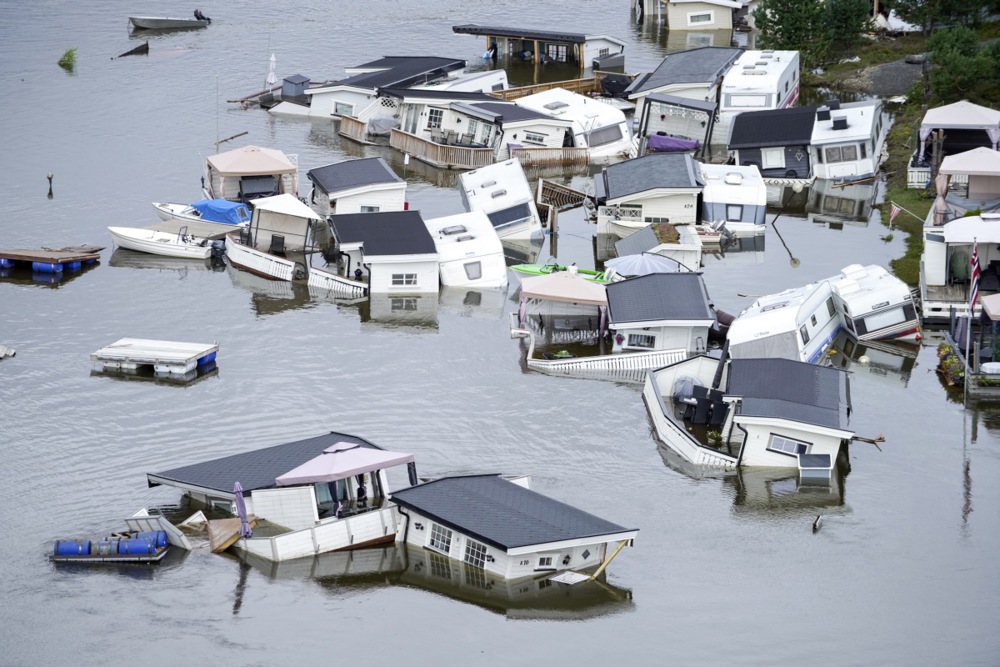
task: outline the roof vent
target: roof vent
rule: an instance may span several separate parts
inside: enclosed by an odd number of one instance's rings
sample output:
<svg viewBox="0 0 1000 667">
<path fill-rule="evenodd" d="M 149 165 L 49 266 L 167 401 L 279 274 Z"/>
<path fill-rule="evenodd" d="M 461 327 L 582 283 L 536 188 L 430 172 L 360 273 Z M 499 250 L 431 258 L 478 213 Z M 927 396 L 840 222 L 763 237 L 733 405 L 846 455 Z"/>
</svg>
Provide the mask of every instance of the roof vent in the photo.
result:
<svg viewBox="0 0 1000 667">
<path fill-rule="evenodd" d="M 447 235 L 459 234 L 467 232 L 467 228 L 463 225 L 453 225 L 441 229 L 440 233 Z"/>
<path fill-rule="evenodd" d="M 485 188 L 491 187 L 497 184 L 495 180 L 489 180 L 491 181 L 486 181 L 482 183 L 480 187 Z"/>
<path fill-rule="evenodd" d="M 460 242 L 473 240 L 475 238 L 472 234 L 467 234 L 462 236 L 457 237 L 456 242 Z"/>
<path fill-rule="evenodd" d="M 732 185 L 738 185 L 742 183 L 743 177 L 739 172 L 728 172 L 725 176 L 725 183 Z"/>
<path fill-rule="evenodd" d="M 831 119 L 830 109 L 828 107 L 823 106 L 818 108 L 817 113 L 817 121 L 826 121 Z"/>
<path fill-rule="evenodd" d="M 763 60 L 759 61 L 758 61 L 754 64 L 761 66 L 767 66 L 767 61 Z"/>
<path fill-rule="evenodd" d="M 750 65 L 744 65 L 743 68 L 745 70 L 752 70 L 754 69 L 754 65 L 752 64 Z"/>
<path fill-rule="evenodd" d="M 762 59 L 769 59 L 773 57 L 773 53 L 768 52 L 764 52 L 761 56 Z"/>
<path fill-rule="evenodd" d="M 554 110 L 566 107 L 570 105 L 566 102 L 562 101 L 555 101 L 543 105 L 545 109 Z"/>
<path fill-rule="evenodd" d="M 828 100 L 826 104 L 831 110 L 838 110 L 840 107 L 840 100 L 833 98 Z"/>
<path fill-rule="evenodd" d="M 492 198 L 496 198 L 504 196 L 508 193 L 505 189 L 499 189 L 490 194 Z"/>
<path fill-rule="evenodd" d="M 840 116 L 833 118 L 832 128 L 835 130 L 842 130 L 847 129 L 848 125 L 846 116 Z"/>
</svg>

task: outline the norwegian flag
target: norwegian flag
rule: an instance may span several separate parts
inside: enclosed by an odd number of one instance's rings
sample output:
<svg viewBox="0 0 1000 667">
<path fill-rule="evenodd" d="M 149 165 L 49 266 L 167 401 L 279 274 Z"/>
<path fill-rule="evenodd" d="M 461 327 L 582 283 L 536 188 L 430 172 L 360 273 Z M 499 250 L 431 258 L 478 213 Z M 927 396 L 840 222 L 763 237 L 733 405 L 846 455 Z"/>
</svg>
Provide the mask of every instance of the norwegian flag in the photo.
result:
<svg viewBox="0 0 1000 667">
<path fill-rule="evenodd" d="M 892 224 L 901 211 L 901 208 L 894 204 L 896 203 L 891 203 L 890 216 L 889 220 L 890 224 Z"/>
<path fill-rule="evenodd" d="M 978 258 L 978 245 L 974 241 L 973 251 L 970 259 L 971 271 L 970 302 L 969 308 L 970 318 L 973 313 L 978 297 L 980 270 Z"/>
</svg>

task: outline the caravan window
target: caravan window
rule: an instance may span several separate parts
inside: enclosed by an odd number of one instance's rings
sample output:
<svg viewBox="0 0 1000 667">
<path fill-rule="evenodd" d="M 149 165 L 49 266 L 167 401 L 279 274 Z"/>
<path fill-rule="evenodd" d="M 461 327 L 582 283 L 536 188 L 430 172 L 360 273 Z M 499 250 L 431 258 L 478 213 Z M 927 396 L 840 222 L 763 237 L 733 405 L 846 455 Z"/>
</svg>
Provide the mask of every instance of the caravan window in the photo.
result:
<svg viewBox="0 0 1000 667">
<path fill-rule="evenodd" d="M 809 443 L 802 442 L 774 434 L 772 434 L 767 449 L 771 451 L 777 452 L 794 456 L 800 454 L 804 454 L 808 453 L 809 447 Z"/>
<path fill-rule="evenodd" d="M 726 221 L 742 221 L 743 206 L 734 204 L 726 204 Z"/>
<path fill-rule="evenodd" d="M 588 138 L 589 147 L 595 147 L 600 146 L 618 141 L 624 137 L 620 125 L 614 125 L 595 130 L 589 133 Z"/>
<path fill-rule="evenodd" d="M 482 278 L 482 269 L 480 261 L 475 261 L 473 262 L 469 262 L 464 265 L 465 272 L 469 280 L 477 280 Z"/>
<path fill-rule="evenodd" d="M 800 329 L 800 333 L 802 340 L 803 344 L 809 343 L 810 337 L 806 325 L 802 325 Z"/>
<path fill-rule="evenodd" d="M 857 147 L 854 145 L 840 146 L 830 147 L 825 150 L 826 163 L 844 162 L 857 160 Z"/>
<path fill-rule="evenodd" d="M 835 315 L 836 310 L 833 297 L 831 295 L 826 302 L 828 313 L 831 317 Z"/>
</svg>

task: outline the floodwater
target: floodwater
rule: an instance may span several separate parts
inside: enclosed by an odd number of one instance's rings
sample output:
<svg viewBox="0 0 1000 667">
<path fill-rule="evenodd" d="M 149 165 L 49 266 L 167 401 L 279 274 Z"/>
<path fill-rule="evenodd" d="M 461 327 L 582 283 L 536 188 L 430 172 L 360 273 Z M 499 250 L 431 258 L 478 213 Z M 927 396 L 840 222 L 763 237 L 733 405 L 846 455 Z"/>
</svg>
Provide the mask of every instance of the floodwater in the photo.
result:
<svg viewBox="0 0 1000 667">
<path fill-rule="evenodd" d="M 0 280 L 0 341 L 18 352 L 0 363 L 0 533 L 0 664 L 27 665 L 128 660 L 148 665 L 372 662 L 376 664 L 653 664 L 994 665 L 998 664 L 1000 413 L 988 406 L 966 408 L 938 382 L 934 347 L 871 347 L 868 366 L 852 365 L 853 426 L 861 436 L 885 435 L 884 445 L 854 444 L 849 474 L 820 489 L 798 488 L 794 477 L 754 473 L 701 477 L 656 447 L 637 386 L 522 373 L 520 342 L 509 338 L 506 315 L 515 303 L 516 279 L 508 294 L 446 290 L 403 313 L 384 300 L 362 305 L 338 302 L 295 286 L 267 284 L 238 271 L 136 256 L 107 247 L 98 266 L 49 285 L 19 273 Z M 261 89 L 273 51 L 278 74 L 336 78 L 344 68 L 386 55 L 448 55 L 478 60 L 484 44 L 449 27 L 466 22 L 539 26 L 617 36 L 627 41 L 628 70 L 652 69 L 673 42 L 655 25 L 634 26 L 627 3 L 487 2 L 241 3 L 202 8 L 215 21 L 208 30 L 150 35 L 150 55 L 112 59 L 146 40 L 127 33 L 126 13 L 187 15 L 192 10 L 140 2 L 127 8 L 107 0 L 75 5 L 47 1 L 0 5 L 0 83 L 7 96 L 0 120 L 4 146 L 0 245 L 9 248 L 110 242 L 106 226 L 152 224 L 151 202 L 197 199 L 203 162 L 218 139 L 248 132 L 222 148 L 254 143 L 297 154 L 302 171 L 357 155 L 383 155 L 409 180 L 409 203 L 431 217 L 461 211 L 454 175 L 403 162 L 389 150 L 342 143 L 332 123 L 281 119 L 225 102 Z M 146 487 L 144 473 L 320 434 L 340 430 L 416 456 L 420 474 L 500 472 L 532 475 L 534 489 L 641 532 L 611 565 L 604 585 L 546 592 L 537 583 L 481 589 L 475 573 L 394 548 L 272 566 L 196 551 L 153 568 L 57 569 L 45 559 L 54 539 L 106 535 L 142 506 L 177 505 L 177 491 Z M 853 202 L 778 192 L 763 245 L 705 258 L 705 280 L 718 307 L 736 313 L 758 295 L 834 274 L 849 263 L 886 263 L 903 252 L 905 239 L 883 227 L 862 194 Z M 124 336 L 221 343 L 217 372 L 184 386 L 92 375 L 89 353 Z M 579 210 L 561 215 L 557 257 L 592 267 L 602 247 Z M 68 47 L 78 47 L 75 71 L 69 75 L 55 64 Z M 588 176 L 577 173 L 564 181 L 583 188 Z"/>
</svg>

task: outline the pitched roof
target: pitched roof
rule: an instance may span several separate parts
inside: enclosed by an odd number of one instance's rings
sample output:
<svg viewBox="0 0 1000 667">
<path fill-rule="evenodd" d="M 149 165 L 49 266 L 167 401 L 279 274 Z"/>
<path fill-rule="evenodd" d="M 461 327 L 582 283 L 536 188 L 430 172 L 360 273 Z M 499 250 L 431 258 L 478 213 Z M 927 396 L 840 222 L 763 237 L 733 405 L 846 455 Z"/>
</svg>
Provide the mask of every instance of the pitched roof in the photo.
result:
<svg viewBox="0 0 1000 667">
<path fill-rule="evenodd" d="M 446 101 L 497 101 L 497 98 L 481 92 L 465 91 L 455 91 L 446 89 L 412 88 L 385 87 L 380 89 L 378 94 L 401 99 L 407 98 L 414 99 L 432 99 Z"/>
<path fill-rule="evenodd" d="M 838 369 L 787 359 L 766 358 L 762 359 L 732 359 L 726 395 L 742 397 L 741 415 L 784 419 L 836 429 L 848 430 L 851 405 L 847 372 Z"/>
<path fill-rule="evenodd" d="M 327 194 L 335 193 L 364 186 L 385 183 L 400 183 L 405 185 L 405 181 L 395 174 L 380 156 L 368 158 L 350 160 L 312 169 L 307 172 L 308 178 L 321 190 Z"/>
<path fill-rule="evenodd" d="M 447 477 L 391 493 L 392 500 L 400 506 L 414 510 L 442 524 L 492 546 L 505 550 L 533 545 L 629 532 L 626 528 L 530 490 L 494 475 L 474 475 L 470 476 Z"/>
<path fill-rule="evenodd" d="M 363 447 L 382 449 L 376 445 L 358 437 L 332 431 L 323 435 L 180 467 L 157 473 L 147 473 L 147 481 L 150 487 L 165 484 L 173 486 L 193 487 L 214 491 L 224 496 L 231 495 L 235 482 L 240 481 L 245 493 L 257 489 L 276 487 L 277 477 L 322 454 L 325 449 L 339 442 L 357 443 Z"/>
<path fill-rule="evenodd" d="M 606 288 L 610 323 L 615 324 L 671 320 L 714 320 L 715 316 L 711 308 L 708 293 L 700 273 L 656 273 L 608 284 Z"/>
<path fill-rule="evenodd" d="M 532 298 L 567 303 L 594 305 L 607 305 L 607 299 L 605 285 L 587 280 L 581 275 L 572 271 L 559 271 L 545 275 L 521 277 L 521 299 Z"/>
<path fill-rule="evenodd" d="M 375 70 L 362 72 L 337 81 L 318 85 L 312 89 L 336 86 L 348 86 L 362 88 L 405 87 L 444 76 L 449 72 L 464 68 L 466 64 L 465 60 L 437 57 L 405 56 L 389 56 L 351 68 L 359 70 Z"/>
<path fill-rule="evenodd" d="M 569 121 L 564 121 L 553 116 L 525 107 L 521 106 L 516 103 L 512 104 L 500 101 L 495 101 L 491 102 L 477 102 L 470 105 L 482 110 L 495 114 L 501 117 L 501 122 L 512 122 L 536 120 L 548 120 L 563 124 L 569 125 Z"/>
<path fill-rule="evenodd" d="M 940 128 L 949 129 L 983 129 L 1000 127 L 1000 111 L 972 103 L 966 100 L 962 100 L 954 103 L 930 109 L 926 112 L 921 124 L 921 128 L 932 129 Z"/>
<path fill-rule="evenodd" d="M 657 189 L 682 189 L 701 188 L 703 184 L 694 162 L 689 153 L 652 153 L 647 155 L 606 166 L 599 177 L 595 178 L 595 188 L 598 198 L 612 200 Z"/>
<path fill-rule="evenodd" d="M 433 239 L 428 231 L 419 211 L 396 211 L 392 212 L 360 213 L 330 215 L 329 222 L 332 233 L 339 243 L 362 243 L 366 256 L 431 254 L 436 256 L 436 247 Z"/>
<path fill-rule="evenodd" d="M 616 252 L 619 257 L 633 254 L 640 254 L 649 250 L 661 244 L 651 224 L 640 229 L 626 237 L 615 242 L 615 246 Z"/>
<path fill-rule="evenodd" d="M 810 145 L 817 107 L 813 106 L 802 107 L 744 112 L 739 114 L 733 119 L 729 142 L 729 149 L 798 145 Z"/>
<path fill-rule="evenodd" d="M 290 173 L 297 173 L 297 168 L 281 150 L 248 145 L 243 147 L 220 153 L 208 157 L 207 162 L 223 175 L 266 175 Z"/>
<path fill-rule="evenodd" d="M 630 92 L 634 94 L 661 89 L 672 85 L 688 83 L 700 83 L 713 84 L 717 82 L 737 57 L 742 53 L 742 49 L 727 47 L 702 47 L 668 54 L 661 63 L 640 85 Z"/>
</svg>

